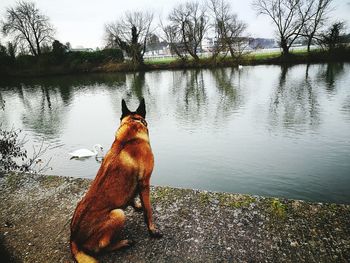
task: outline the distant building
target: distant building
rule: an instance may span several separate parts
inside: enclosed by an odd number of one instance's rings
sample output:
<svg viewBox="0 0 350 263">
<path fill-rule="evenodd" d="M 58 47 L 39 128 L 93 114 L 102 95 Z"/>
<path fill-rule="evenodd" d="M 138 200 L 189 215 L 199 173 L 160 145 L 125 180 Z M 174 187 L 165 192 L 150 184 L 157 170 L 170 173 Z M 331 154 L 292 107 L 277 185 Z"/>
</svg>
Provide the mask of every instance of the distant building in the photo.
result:
<svg viewBox="0 0 350 263">
<path fill-rule="evenodd" d="M 278 47 L 277 43 L 274 39 L 260 38 L 237 37 L 232 40 L 232 44 L 235 50 L 237 50 L 240 52 L 245 50 L 266 49 Z M 149 43 L 146 48 L 146 51 L 144 55 L 145 58 L 148 58 L 160 56 L 171 56 L 175 55 L 175 53 L 171 46 L 175 46 L 177 50 L 181 53 L 187 53 L 184 43 L 174 43 L 171 45 L 165 41 L 160 42 L 158 41 L 153 41 L 153 43 Z M 197 52 L 202 53 L 209 53 L 214 51 L 218 44 L 217 37 L 205 37 L 202 42 L 200 46 L 198 47 Z"/>
<path fill-rule="evenodd" d="M 79 46 L 75 48 L 70 48 L 69 51 L 72 52 L 91 52 L 95 51 L 91 48 L 85 48 L 81 46 Z"/>
<path fill-rule="evenodd" d="M 167 44 L 166 46 L 158 47 L 158 49 L 148 50 L 146 51 L 144 55 L 145 57 L 162 56 L 168 55 L 170 54 L 169 47 Z"/>
<path fill-rule="evenodd" d="M 232 43 L 233 45 L 237 45 L 241 47 L 248 47 L 251 49 L 257 49 L 262 48 L 260 49 L 268 48 L 272 48 L 277 46 L 275 41 L 274 39 L 258 38 L 236 37 L 238 38 L 232 39 Z M 211 52 L 217 44 L 217 39 L 208 37 L 203 40 L 203 42 L 202 46 L 204 51 Z"/>
<path fill-rule="evenodd" d="M 217 42 L 216 38 L 207 37 L 203 39 L 202 44 L 202 48 L 204 52 L 210 52 L 214 49 L 213 48 L 217 43 Z"/>
<path fill-rule="evenodd" d="M 159 56 L 166 55 L 168 51 L 168 43 L 165 41 L 159 41 L 159 38 L 155 35 L 153 35 L 153 41 L 148 42 L 146 49 L 145 56 L 150 56 L 148 57 L 155 56 Z"/>
<path fill-rule="evenodd" d="M 258 49 L 273 48 L 279 46 L 275 43 L 277 42 L 273 39 L 261 38 L 249 38 L 249 47 L 253 49 Z"/>
</svg>

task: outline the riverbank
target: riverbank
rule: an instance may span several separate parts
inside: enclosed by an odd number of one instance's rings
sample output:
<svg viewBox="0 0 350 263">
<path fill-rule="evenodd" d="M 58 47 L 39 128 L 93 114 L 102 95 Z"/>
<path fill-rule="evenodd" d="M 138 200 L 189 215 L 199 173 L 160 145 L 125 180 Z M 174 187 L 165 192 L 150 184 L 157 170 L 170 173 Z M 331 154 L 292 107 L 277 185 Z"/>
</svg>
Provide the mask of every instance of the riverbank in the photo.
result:
<svg viewBox="0 0 350 263">
<path fill-rule="evenodd" d="M 0 75 L 11 77 L 37 77 L 59 75 L 97 73 L 131 72 L 140 71 L 168 70 L 187 69 L 200 69 L 226 67 L 238 67 L 238 65 L 264 65 L 262 64 L 289 65 L 307 63 L 350 62 L 350 48 L 342 48 L 333 52 L 332 54 L 327 51 L 317 50 L 313 50 L 309 53 L 305 50 L 295 50 L 288 56 L 282 56 L 280 52 L 261 53 L 257 52 L 245 54 L 242 57 L 233 59 L 229 57 L 213 59 L 209 57 L 202 57 L 198 62 L 191 59 L 184 61 L 176 58 L 150 59 L 146 60 L 144 65 L 136 66 L 127 61 L 121 62 L 117 60 L 112 60 L 101 63 L 94 63 L 87 60 L 80 63 L 56 64 L 47 64 L 38 62 L 25 67 L 7 67 L 0 71 Z"/>
<path fill-rule="evenodd" d="M 350 205 L 325 204 L 236 194 L 214 193 L 202 191 L 170 188 L 166 187 L 152 187 L 152 204 L 156 223 L 164 234 L 163 239 L 151 239 L 148 235 L 142 216 L 128 207 L 126 228 L 123 235 L 137 242 L 133 247 L 100 257 L 101 262 L 278 262 L 346 262 L 350 257 Z M 0 239 L 1 243 L 0 252 L 19 262 L 72 262 L 68 244 L 70 219 L 76 205 L 90 184 L 91 180 L 63 177 L 10 174 L 0 176 Z"/>
</svg>

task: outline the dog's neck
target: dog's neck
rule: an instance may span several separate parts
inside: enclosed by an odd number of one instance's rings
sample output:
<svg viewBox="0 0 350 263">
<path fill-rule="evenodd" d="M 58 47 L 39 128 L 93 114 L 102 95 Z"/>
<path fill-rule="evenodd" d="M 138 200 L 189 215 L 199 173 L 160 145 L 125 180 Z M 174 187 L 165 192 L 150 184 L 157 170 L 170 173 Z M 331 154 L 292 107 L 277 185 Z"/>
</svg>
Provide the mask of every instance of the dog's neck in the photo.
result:
<svg viewBox="0 0 350 263">
<path fill-rule="evenodd" d="M 120 126 L 116 132 L 115 136 L 119 141 L 123 141 L 126 142 L 126 141 L 138 139 L 143 140 L 149 142 L 149 140 L 147 124 L 144 119 L 131 119 L 131 118 L 125 121 L 122 121 Z"/>
</svg>

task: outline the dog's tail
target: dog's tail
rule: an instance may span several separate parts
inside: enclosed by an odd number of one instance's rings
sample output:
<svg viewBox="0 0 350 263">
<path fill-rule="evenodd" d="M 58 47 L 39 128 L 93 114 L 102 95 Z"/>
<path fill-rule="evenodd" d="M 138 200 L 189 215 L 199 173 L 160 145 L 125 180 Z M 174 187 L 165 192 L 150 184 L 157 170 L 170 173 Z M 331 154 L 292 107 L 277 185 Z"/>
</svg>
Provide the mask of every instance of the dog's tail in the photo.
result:
<svg viewBox="0 0 350 263">
<path fill-rule="evenodd" d="M 70 244 L 71 252 L 76 262 L 81 263 L 98 263 L 98 261 L 93 257 L 85 253 L 81 250 L 80 251 L 77 245 L 74 241 L 71 241 Z"/>
</svg>

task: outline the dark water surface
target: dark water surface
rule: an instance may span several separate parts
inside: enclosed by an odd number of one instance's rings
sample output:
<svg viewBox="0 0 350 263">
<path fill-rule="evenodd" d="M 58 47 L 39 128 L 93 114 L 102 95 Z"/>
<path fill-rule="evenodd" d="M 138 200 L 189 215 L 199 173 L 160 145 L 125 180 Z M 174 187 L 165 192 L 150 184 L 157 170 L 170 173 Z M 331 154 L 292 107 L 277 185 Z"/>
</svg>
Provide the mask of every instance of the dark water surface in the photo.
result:
<svg viewBox="0 0 350 263">
<path fill-rule="evenodd" d="M 244 193 L 318 201 L 350 203 L 350 63 L 342 64 L 326 64 L 286 66 L 247 66 L 240 70 L 230 68 L 211 70 L 164 71 L 132 74 L 108 74 L 53 77 L 49 78 L 0 81 L 0 101 L 6 101 L 0 105 L 0 120 L 3 128 L 21 128 L 28 141 L 26 147 L 30 151 L 44 140 L 50 149 L 43 158 L 45 162 L 52 156 L 50 165 L 53 169 L 45 173 L 67 176 L 94 178 L 100 164 L 92 158 L 83 161 L 69 160 L 68 152 L 81 148 L 90 148 L 98 142 L 108 149 L 113 141 L 121 113 L 121 99 L 125 98 L 132 111 L 138 106 L 138 97 L 145 97 L 151 141 L 156 161 L 151 184 L 231 192 Z"/>
</svg>

